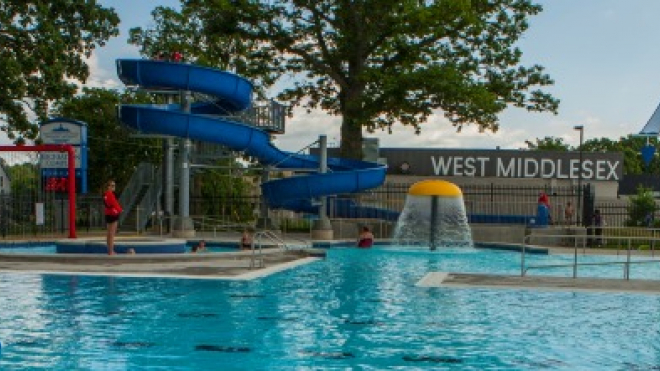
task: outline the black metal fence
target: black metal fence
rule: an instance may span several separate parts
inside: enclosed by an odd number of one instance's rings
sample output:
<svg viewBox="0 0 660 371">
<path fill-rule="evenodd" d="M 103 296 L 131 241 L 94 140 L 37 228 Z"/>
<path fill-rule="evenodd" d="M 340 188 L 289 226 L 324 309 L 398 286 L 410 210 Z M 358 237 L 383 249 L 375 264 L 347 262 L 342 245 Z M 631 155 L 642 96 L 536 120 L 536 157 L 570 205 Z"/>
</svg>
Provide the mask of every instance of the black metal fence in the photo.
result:
<svg viewBox="0 0 660 371">
<path fill-rule="evenodd" d="M 544 190 L 550 197 L 552 219 L 555 224 L 569 223 L 563 217 L 566 203 L 571 202 L 576 210 L 578 205 L 578 187 L 548 187 L 544 188 L 524 186 L 492 185 L 471 185 L 462 187 L 467 216 L 536 216 L 539 192 Z M 68 199 L 60 195 L 48 194 L 37 197 L 31 194 L 0 194 L 0 235 L 4 238 L 19 235 L 43 235 L 66 236 L 68 229 Z M 191 197 L 191 214 L 195 217 L 203 217 L 223 223 L 247 224 L 252 223 L 259 217 L 261 201 L 260 196 L 238 196 L 227 195 L 217 198 Z M 397 214 L 403 210 L 410 184 L 387 183 L 379 188 L 366 192 L 344 196 L 361 206 L 371 207 Z M 76 228 L 82 232 L 102 231 L 105 227 L 102 198 L 99 194 L 77 195 L 76 206 Z M 629 206 L 627 201 L 593 203 L 593 196 L 586 187 L 580 204 L 589 216 L 595 207 L 600 210 L 607 225 L 612 227 L 625 226 L 629 213 Z M 308 216 L 291 212 L 270 213 L 272 218 L 283 218 L 282 222 L 299 219 L 308 220 Z M 36 203 L 43 203 L 44 219 L 42 224 L 36 224 L 35 213 Z M 329 217 L 334 218 L 339 217 L 330 209 Z M 206 210 L 213 210 L 212 214 Z"/>
</svg>

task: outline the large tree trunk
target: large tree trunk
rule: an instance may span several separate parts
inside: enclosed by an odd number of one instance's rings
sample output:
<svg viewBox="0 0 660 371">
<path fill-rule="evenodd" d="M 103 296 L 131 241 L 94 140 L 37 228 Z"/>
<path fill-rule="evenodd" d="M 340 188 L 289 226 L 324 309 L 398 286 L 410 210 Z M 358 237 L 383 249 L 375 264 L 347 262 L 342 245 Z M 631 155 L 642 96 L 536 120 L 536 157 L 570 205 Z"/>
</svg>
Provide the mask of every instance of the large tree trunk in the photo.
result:
<svg viewBox="0 0 660 371">
<path fill-rule="evenodd" d="M 359 119 L 353 118 L 344 114 L 341 127 L 341 136 L 340 157 L 362 160 L 362 126 Z"/>
<path fill-rule="evenodd" d="M 362 152 L 362 119 L 360 103 L 360 97 L 362 93 L 362 89 L 354 89 L 349 90 L 348 92 L 344 91 L 340 92 L 340 102 L 342 114 L 341 135 L 340 156 L 344 158 L 356 159 L 361 160 L 363 155 Z"/>
</svg>

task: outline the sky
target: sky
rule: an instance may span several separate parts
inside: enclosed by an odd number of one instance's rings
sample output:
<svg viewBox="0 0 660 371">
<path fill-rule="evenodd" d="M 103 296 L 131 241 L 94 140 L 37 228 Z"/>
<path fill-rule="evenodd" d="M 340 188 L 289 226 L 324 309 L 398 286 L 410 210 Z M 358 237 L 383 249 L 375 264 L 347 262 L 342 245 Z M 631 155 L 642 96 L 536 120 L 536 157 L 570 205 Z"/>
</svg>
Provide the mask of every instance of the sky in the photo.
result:
<svg viewBox="0 0 660 371">
<path fill-rule="evenodd" d="M 415 135 L 412 128 L 396 125 L 391 135 L 386 132 L 365 133 L 365 137 L 377 137 L 381 147 L 423 148 L 504 149 L 526 148 L 525 141 L 548 136 L 562 138 L 564 142 L 574 146 L 579 145 L 579 133 L 572 128 L 577 125 L 584 125 L 584 140 L 603 137 L 615 140 L 623 136 L 640 132 L 660 102 L 660 49 L 656 45 L 660 37 L 657 16 L 660 12 L 660 0 L 535 0 L 545 8 L 542 13 L 529 19 L 530 27 L 518 44 L 523 53 L 522 65 L 543 65 L 556 84 L 543 88 L 561 101 L 558 114 L 528 112 L 522 109 L 510 108 L 500 114 L 500 128 L 498 132 L 479 133 L 475 126 L 465 127 L 459 134 L 439 112 L 423 125 L 421 135 Z M 179 8 L 179 0 L 136 1 L 132 0 L 100 0 L 103 6 L 115 8 L 121 20 L 120 35 L 114 38 L 104 47 L 97 50 L 89 61 L 91 72 L 87 85 L 96 87 L 123 88 L 115 72 L 114 59 L 139 57 L 137 49 L 127 44 L 128 30 L 133 27 L 146 27 L 153 23 L 150 13 L 158 5 Z M 292 117 L 287 119 L 286 133 L 277 137 L 275 144 L 284 150 L 297 151 L 306 147 L 323 134 L 327 135 L 330 146 L 339 144 L 340 117 L 329 115 L 322 111 L 307 112 L 298 108 Z"/>
</svg>

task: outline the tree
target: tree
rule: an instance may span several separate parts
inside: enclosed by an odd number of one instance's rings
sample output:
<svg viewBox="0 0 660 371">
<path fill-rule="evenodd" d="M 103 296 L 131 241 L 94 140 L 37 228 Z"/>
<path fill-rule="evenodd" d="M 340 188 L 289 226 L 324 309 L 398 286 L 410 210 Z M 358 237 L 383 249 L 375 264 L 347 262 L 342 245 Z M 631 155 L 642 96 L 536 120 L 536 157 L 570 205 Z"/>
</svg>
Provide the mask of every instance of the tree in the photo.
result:
<svg viewBox="0 0 660 371">
<path fill-rule="evenodd" d="M 628 175 L 645 173 L 660 174 L 660 158 L 656 155 L 647 167 L 643 162 L 641 156 L 641 150 L 647 143 L 647 139 L 630 135 L 626 137 L 620 137 L 618 141 L 607 138 L 596 138 L 585 141 L 582 146 L 582 150 L 586 153 L 593 152 L 620 152 L 624 155 L 623 172 Z M 525 142 L 530 150 L 563 151 L 579 151 L 580 147 L 573 147 L 565 143 L 562 138 L 551 137 L 549 136 L 542 139 L 536 137 L 535 142 L 527 140 Z M 658 146 L 658 142 L 657 138 L 650 138 L 648 143 L 653 146 Z"/>
<path fill-rule="evenodd" d="M 85 81 L 89 74 L 85 60 L 97 46 L 103 46 L 106 40 L 117 35 L 119 19 L 112 8 L 103 8 L 94 1 L 80 0 L 52 0 L 48 1 L 4 0 L 0 2 L 0 85 L 0 129 L 19 144 L 26 139 L 36 139 L 39 130 L 33 119 L 43 120 L 47 118 L 49 103 L 55 100 L 73 96 L 77 90 L 73 80 Z"/>
<path fill-rule="evenodd" d="M 645 226 L 646 224 L 647 217 L 654 214 L 657 209 L 652 190 L 639 185 L 637 191 L 637 195 L 630 197 L 630 202 L 628 211 L 629 213 L 629 218 L 626 222 L 626 225 L 631 226 Z"/>
<path fill-rule="evenodd" d="M 196 7 L 183 7 L 180 13 L 169 7 L 156 7 L 151 14 L 154 20 L 154 27 L 149 29 L 134 28 L 129 31 L 129 43 L 139 46 L 141 55 L 151 58 L 156 58 L 163 54 L 168 57 L 175 51 L 181 52 L 186 62 L 232 71 L 251 79 L 257 93 L 263 97 L 266 88 L 272 85 L 284 70 L 268 63 L 274 59 L 273 52 L 263 48 L 256 42 L 242 39 L 232 35 L 208 35 L 203 32 L 203 24 L 200 18 L 200 10 Z"/>
<path fill-rule="evenodd" d="M 525 142 L 530 150 L 541 151 L 553 151 L 566 152 L 571 150 L 571 146 L 566 143 L 564 143 L 563 138 L 558 138 L 547 136 L 542 139 L 536 138 L 534 143 L 528 140 L 525 141 Z"/>
<path fill-rule="evenodd" d="M 309 109 L 320 108 L 332 114 L 341 115 L 341 153 L 342 157 L 361 158 L 362 130 L 388 129 L 396 122 L 411 126 L 419 133 L 424 122 L 439 110 L 459 129 L 464 125 L 475 124 L 482 130 L 496 131 L 499 125 L 497 115 L 510 105 L 533 111 L 556 111 L 559 101 L 536 88 L 554 83 L 540 65 L 520 66 L 522 52 L 514 45 L 528 27 L 527 18 L 543 10 L 529 0 L 454 0 L 416 1 L 382 0 L 342 1 L 335 0 L 296 2 L 284 0 L 267 1 L 185 0 L 180 14 L 195 14 L 193 34 L 200 32 L 196 39 L 214 42 L 194 44 L 192 54 L 199 56 L 211 51 L 213 46 L 240 40 L 240 48 L 231 49 L 230 63 L 236 60 L 235 71 L 249 77 L 283 73 L 294 78 L 293 86 L 281 92 L 277 98 Z M 143 51 L 164 40 L 163 35 L 176 34 L 170 26 L 176 25 L 180 15 L 170 13 L 166 19 L 156 18 L 156 26 L 149 30 L 133 29 L 131 42 L 142 45 Z M 264 79 L 265 87 L 273 79 Z"/>
<path fill-rule="evenodd" d="M 213 164 L 219 168 L 204 170 L 195 175 L 195 180 L 198 185 L 199 191 L 194 193 L 199 195 L 202 202 L 197 204 L 195 212 L 203 215 L 222 216 L 240 223 L 245 223 L 254 219 L 254 207 L 253 202 L 257 199 L 252 197 L 253 193 L 254 185 L 245 179 L 244 175 L 250 172 L 248 168 L 245 168 L 234 159 L 218 159 Z M 237 176 L 238 173 L 242 174 Z"/>
<path fill-rule="evenodd" d="M 653 158 L 649 166 L 645 165 L 641 157 L 641 148 L 646 145 L 646 138 L 636 137 L 629 135 L 625 137 L 620 137 L 617 142 L 607 138 L 597 138 L 589 140 L 584 143 L 584 151 L 591 152 L 621 152 L 624 156 L 624 174 L 630 175 L 635 174 L 641 174 L 645 172 L 657 174 L 660 170 L 660 161 L 657 157 Z M 657 139 L 653 138 L 648 140 L 651 145 L 657 145 Z"/>
<path fill-rule="evenodd" d="M 121 191 L 121 186 L 127 183 L 138 164 L 143 161 L 160 164 L 162 153 L 162 148 L 158 139 L 142 139 L 130 138 L 131 131 L 119 124 L 116 113 L 116 106 L 121 103 L 127 104 L 134 103 L 152 103 L 151 98 L 144 93 L 140 94 L 127 91 L 120 93 L 116 91 L 96 88 L 84 88 L 83 94 L 57 102 L 53 112 L 57 115 L 85 122 L 88 126 L 89 158 L 88 156 L 89 178 L 88 188 L 93 192 L 103 190 L 103 183 L 109 179 L 115 179 Z"/>
</svg>

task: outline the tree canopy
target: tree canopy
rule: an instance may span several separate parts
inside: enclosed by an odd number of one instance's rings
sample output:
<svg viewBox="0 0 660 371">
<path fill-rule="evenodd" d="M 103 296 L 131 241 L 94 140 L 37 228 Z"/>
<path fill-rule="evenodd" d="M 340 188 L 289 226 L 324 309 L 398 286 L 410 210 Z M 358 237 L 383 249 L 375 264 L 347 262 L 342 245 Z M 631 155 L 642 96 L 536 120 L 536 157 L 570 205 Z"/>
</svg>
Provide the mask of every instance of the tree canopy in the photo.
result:
<svg viewBox="0 0 660 371">
<path fill-rule="evenodd" d="M 568 151 L 578 151 L 581 149 L 585 152 L 619 152 L 623 154 L 624 158 L 623 170 L 625 174 L 640 174 L 645 173 L 660 174 L 660 157 L 656 154 L 648 165 L 644 164 L 641 155 L 641 150 L 647 143 L 647 139 L 629 135 L 618 140 L 614 140 L 607 138 L 595 138 L 585 141 L 582 145 L 582 149 L 578 146 L 573 147 L 564 142 L 563 138 L 551 137 L 537 138 L 533 141 L 527 139 L 525 142 L 530 150 L 559 151 L 563 152 Z M 658 138 L 649 138 L 648 144 L 658 147 Z"/>
<path fill-rule="evenodd" d="M 73 80 L 85 81 L 90 73 L 85 60 L 97 46 L 103 46 L 109 38 L 118 34 L 119 18 L 113 9 L 100 6 L 93 0 L 52 0 L 48 1 L 4 0 L 0 2 L 0 86 L 0 129 L 7 133 L 8 137 L 20 143 L 27 139 L 35 139 L 39 133 L 35 118 L 43 121 L 47 116 L 49 103 L 55 100 L 73 96 L 77 90 Z"/>
<path fill-rule="evenodd" d="M 570 144 L 564 143 L 563 138 L 559 138 L 547 136 L 542 139 L 536 138 L 534 142 L 527 140 L 525 142 L 530 150 L 547 151 L 558 151 L 565 152 L 571 150 Z"/>
<path fill-rule="evenodd" d="M 389 129 L 395 122 L 410 126 L 418 133 L 431 115 L 441 112 L 456 127 L 473 124 L 484 130 L 496 131 L 499 125 L 498 114 L 510 105 L 533 111 L 557 111 L 559 101 L 539 88 L 554 83 L 539 65 L 521 66 L 522 51 L 515 44 L 528 27 L 527 19 L 543 9 L 529 0 L 444 0 L 424 1 L 374 0 L 348 1 L 328 0 L 299 2 L 285 0 L 265 1 L 183 0 L 181 12 L 163 8 L 155 9 L 155 26 L 149 29 L 132 29 L 130 42 L 140 46 L 144 55 L 153 55 L 154 51 L 175 44 L 186 51 L 188 60 L 224 67 L 250 78 L 259 78 L 262 88 L 268 88 L 279 77 L 287 77 L 289 86 L 277 95 L 278 99 L 310 109 L 317 108 L 342 117 L 341 132 L 341 156 L 360 159 L 363 130 Z"/>
<path fill-rule="evenodd" d="M 138 139 L 130 137 L 130 131 L 118 122 L 116 112 L 116 106 L 121 103 L 127 104 L 136 103 L 153 103 L 152 98 L 145 94 L 138 94 L 130 91 L 126 91 L 122 93 L 112 90 L 92 88 L 85 88 L 81 95 L 59 101 L 52 112 L 59 116 L 71 118 L 85 122 L 88 126 L 88 139 L 89 149 L 88 166 L 90 170 L 88 187 L 91 192 L 100 191 L 103 187 L 103 183 L 109 179 L 114 179 L 122 189 L 133 173 L 137 165 L 143 161 L 160 164 L 162 152 L 160 141 L 156 139 Z"/>
</svg>

